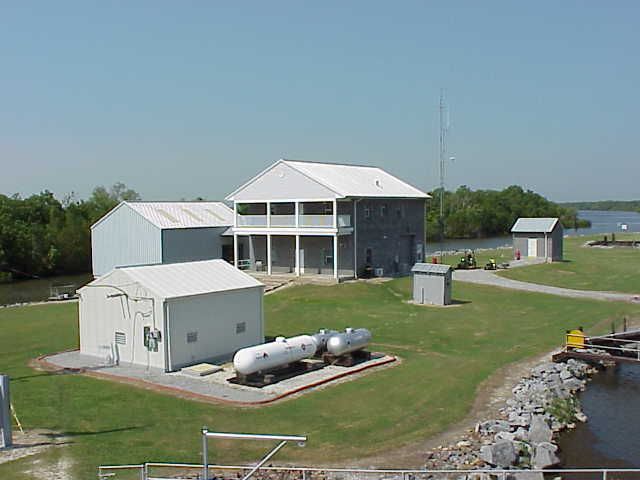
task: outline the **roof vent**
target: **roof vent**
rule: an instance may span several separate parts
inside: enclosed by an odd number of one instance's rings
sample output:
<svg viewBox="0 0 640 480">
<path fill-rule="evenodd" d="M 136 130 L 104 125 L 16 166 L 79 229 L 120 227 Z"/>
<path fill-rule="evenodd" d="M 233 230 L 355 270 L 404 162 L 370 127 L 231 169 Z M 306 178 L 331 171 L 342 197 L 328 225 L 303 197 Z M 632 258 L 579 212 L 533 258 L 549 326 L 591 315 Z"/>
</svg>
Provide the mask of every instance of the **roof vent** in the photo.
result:
<svg viewBox="0 0 640 480">
<path fill-rule="evenodd" d="M 382 188 L 381 181 L 378 179 L 376 179 L 375 182 L 375 186 L 379 188 Z"/>
</svg>

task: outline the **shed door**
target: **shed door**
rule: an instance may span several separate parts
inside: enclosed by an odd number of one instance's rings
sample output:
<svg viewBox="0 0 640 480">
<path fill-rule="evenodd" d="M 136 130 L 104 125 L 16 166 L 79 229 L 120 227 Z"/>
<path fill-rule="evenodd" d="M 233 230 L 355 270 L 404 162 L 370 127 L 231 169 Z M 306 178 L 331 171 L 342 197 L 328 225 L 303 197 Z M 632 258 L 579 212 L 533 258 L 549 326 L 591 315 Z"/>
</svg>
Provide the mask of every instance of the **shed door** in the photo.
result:
<svg viewBox="0 0 640 480">
<path fill-rule="evenodd" d="M 538 243 L 536 238 L 528 238 L 528 256 L 531 257 L 537 257 L 537 243 Z"/>
</svg>

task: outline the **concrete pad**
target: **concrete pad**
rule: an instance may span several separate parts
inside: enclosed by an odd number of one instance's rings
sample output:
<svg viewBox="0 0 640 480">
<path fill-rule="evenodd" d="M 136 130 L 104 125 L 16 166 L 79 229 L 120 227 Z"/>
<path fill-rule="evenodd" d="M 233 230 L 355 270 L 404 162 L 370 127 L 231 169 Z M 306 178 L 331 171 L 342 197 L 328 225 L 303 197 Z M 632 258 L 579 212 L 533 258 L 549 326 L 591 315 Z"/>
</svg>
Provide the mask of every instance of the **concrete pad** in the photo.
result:
<svg viewBox="0 0 640 480">
<path fill-rule="evenodd" d="M 350 367 L 329 365 L 322 369 L 308 372 L 261 388 L 232 384 L 228 380 L 236 376 L 231 363 L 222 365 L 220 371 L 204 376 L 193 376 L 181 371 L 167 373 L 158 368 L 133 365 L 122 362 L 118 365 L 110 365 L 100 358 L 84 355 L 76 350 L 40 357 L 39 362 L 47 368 L 64 369 L 122 382 L 136 384 L 171 394 L 208 401 L 215 401 L 251 405 L 269 403 L 293 394 L 301 394 L 340 380 L 350 380 L 356 378 L 358 374 L 368 373 L 373 369 L 396 362 L 395 357 L 377 353 L 369 360 Z"/>
<path fill-rule="evenodd" d="M 188 367 L 182 368 L 181 372 L 188 375 L 197 377 L 209 375 L 217 372 L 223 369 L 221 366 L 207 363 L 201 363 Z"/>
</svg>

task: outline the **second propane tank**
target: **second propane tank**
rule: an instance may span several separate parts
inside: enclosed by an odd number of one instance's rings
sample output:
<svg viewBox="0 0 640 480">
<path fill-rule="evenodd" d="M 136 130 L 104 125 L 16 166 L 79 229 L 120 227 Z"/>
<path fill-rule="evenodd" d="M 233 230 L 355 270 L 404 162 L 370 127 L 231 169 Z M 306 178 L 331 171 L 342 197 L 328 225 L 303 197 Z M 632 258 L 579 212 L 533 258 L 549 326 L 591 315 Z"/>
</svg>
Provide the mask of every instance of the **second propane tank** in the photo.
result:
<svg viewBox="0 0 640 480">
<path fill-rule="evenodd" d="M 335 333 L 331 335 L 327 341 L 326 346 L 327 352 L 336 357 L 360 350 L 367 346 L 372 337 L 370 331 L 364 328 L 353 329 L 348 327 L 343 333 Z"/>
</svg>

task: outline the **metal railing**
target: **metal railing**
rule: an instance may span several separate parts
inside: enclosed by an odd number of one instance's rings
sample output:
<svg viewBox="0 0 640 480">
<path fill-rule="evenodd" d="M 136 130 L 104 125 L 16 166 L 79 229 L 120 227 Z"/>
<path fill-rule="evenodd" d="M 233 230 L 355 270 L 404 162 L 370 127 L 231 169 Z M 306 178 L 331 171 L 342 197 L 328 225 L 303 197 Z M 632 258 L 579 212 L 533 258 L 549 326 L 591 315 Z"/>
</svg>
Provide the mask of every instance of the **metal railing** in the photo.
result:
<svg viewBox="0 0 640 480">
<path fill-rule="evenodd" d="M 267 226 L 267 215 L 242 215 L 238 214 L 237 217 L 237 226 Z"/>
<path fill-rule="evenodd" d="M 333 214 L 325 215 L 305 215 L 299 215 L 299 226 L 304 227 L 333 227 Z"/>
<path fill-rule="evenodd" d="M 273 213 L 270 217 L 271 225 L 273 227 L 295 227 L 296 222 L 295 221 L 295 215 L 273 215 Z"/>
<path fill-rule="evenodd" d="M 328 480 L 349 477 L 356 479 L 362 478 L 392 480 L 457 480 L 463 475 L 478 475 L 485 474 L 496 480 L 510 480 L 515 474 L 532 473 L 559 475 L 564 479 L 597 480 L 640 479 L 640 469 L 619 469 L 615 468 L 597 469 L 592 468 L 578 469 L 541 469 L 524 470 L 476 469 L 382 469 L 328 468 L 286 466 L 261 466 L 260 470 L 290 475 L 294 479 L 310 480 L 315 476 L 324 478 Z M 203 464 L 157 463 L 151 462 L 137 465 L 99 466 L 98 471 L 98 478 L 120 480 L 119 474 L 124 472 L 133 473 L 139 480 L 170 480 L 184 477 L 188 473 L 194 478 L 202 479 Z M 245 475 L 255 469 L 256 465 L 218 465 L 210 464 L 207 469 L 211 472 L 241 473 Z M 164 470 L 166 476 L 158 476 L 159 470 Z"/>
</svg>

